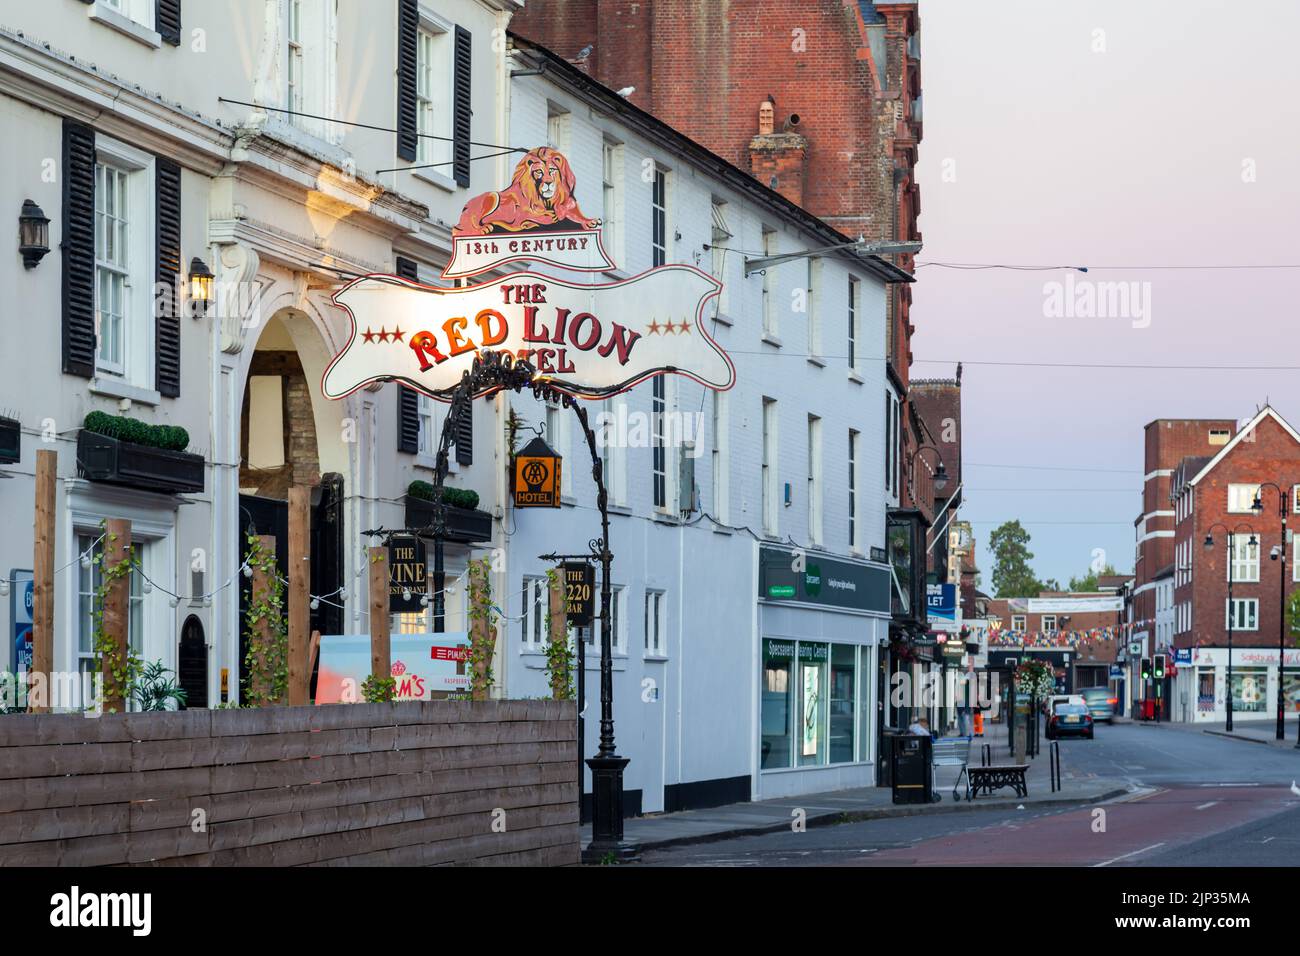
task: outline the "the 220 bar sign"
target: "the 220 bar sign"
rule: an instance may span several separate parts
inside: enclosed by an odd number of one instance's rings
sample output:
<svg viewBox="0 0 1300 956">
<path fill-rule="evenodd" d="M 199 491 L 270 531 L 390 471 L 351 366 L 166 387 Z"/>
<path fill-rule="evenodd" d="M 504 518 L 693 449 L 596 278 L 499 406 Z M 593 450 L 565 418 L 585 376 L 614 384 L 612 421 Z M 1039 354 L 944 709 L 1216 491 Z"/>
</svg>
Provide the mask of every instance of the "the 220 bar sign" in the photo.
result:
<svg viewBox="0 0 1300 956">
<path fill-rule="evenodd" d="M 593 566 L 585 562 L 568 562 L 562 565 L 567 619 L 570 625 L 581 627 L 590 626 L 594 613 L 594 596 L 595 574 Z"/>
</svg>

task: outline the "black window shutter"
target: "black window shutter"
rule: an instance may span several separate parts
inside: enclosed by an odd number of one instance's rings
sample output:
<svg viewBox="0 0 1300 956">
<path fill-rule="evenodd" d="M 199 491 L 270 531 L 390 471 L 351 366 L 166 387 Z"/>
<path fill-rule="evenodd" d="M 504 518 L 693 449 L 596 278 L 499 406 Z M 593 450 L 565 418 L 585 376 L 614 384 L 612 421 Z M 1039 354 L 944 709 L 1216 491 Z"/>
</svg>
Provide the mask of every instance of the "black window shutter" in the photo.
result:
<svg viewBox="0 0 1300 956">
<path fill-rule="evenodd" d="M 419 393 L 410 387 L 399 384 L 398 420 L 398 451 L 413 454 L 418 453 L 420 428 L 419 413 Z M 395 260 L 395 273 L 400 277 L 418 281 L 418 266 L 414 260 L 399 256 Z"/>
<path fill-rule="evenodd" d="M 156 9 L 155 22 L 156 28 L 162 40 L 174 46 L 179 46 L 181 35 L 181 0 L 156 0 Z"/>
<path fill-rule="evenodd" d="M 473 407 L 471 403 L 464 406 L 457 426 L 455 438 L 455 447 L 456 461 L 462 465 L 471 465 L 473 461 Z"/>
<path fill-rule="evenodd" d="M 65 119 L 63 124 L 62 255 L 62 366 L 64 372 L 88 378 L 94 376 L 97 345 L 95 331 L 94 295 L 95 269 L 95 136 L 93 128 Z"/>
<path fill-rule="evenodd" d="M 453 160 L 454 178 L 458 186 L 467 188 L 470 184 L 471 97 L 471 33 L 458 25 L 455 29 L 453 110 Z"/>
<path fill-rule="evenodd" d="M 418 0 L 399 0 L 398 10 L 397 89 L 397 155 L 402 159 L 414 162 L 417 157 L 418 132 L 417 115 L 417 48 L 419 19 Z"/>
<path fill-rule="evenodd" d="M 167 291 L 164 297 L 155 300 L 155 385 L 160 394 L 167 397 L 178 397 L 180 393 L 180 365 L 181 331 L 177 297 L 181 267 L 181 168 L 177 163 L 159 156 L 156 161 L 155 183 L 156 187 L 156 284 Z"/>
</svg>

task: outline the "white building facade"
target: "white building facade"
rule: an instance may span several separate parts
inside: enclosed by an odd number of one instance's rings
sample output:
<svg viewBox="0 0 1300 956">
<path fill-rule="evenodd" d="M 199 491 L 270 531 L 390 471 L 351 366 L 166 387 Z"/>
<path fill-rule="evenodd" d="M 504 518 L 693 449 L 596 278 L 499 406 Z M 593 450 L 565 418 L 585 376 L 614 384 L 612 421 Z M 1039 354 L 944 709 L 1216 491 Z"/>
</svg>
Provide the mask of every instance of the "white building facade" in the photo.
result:
<svg viewBox="0 0 1300 956">
<path fill-rule="evenodd" d="M 725 287 L 706 307 L 702 321 L 737 366 L 735 387 L 716 393 L 678 375 L 661 375 L 590 409 L 609 425 L 600 437 L 610 495 L 614 637 L 614 713 L 618 752 L 630 758 L 624 780 L 627 812 L 655 812 L 875 783 L 880 645 L 888 640 L 891 583 L 883 557 L 886 505 L 881 479 L 887 438 L 883 408 L 886 287 L 907 277 L 875 259 L 842 253 L 799 257 L 746 276 L 745 260 L 765 254 L 805 253 L 848 241 L 823 224 L 541 49 L 516 38 L 509 101 L 512 143 L 554 145 L 570 159 L 582 212 L 603 219 L 604 244 L 618 268 L 601 279 L 623 278 L 665 263 L 689 263 L 715 275 Z M 544 426 L 547 439 L 564 458 L 565 501 L 560 511 L 520 510 L 510 520 L 509 696 L 545 694 L 545 553 L 582 553 L 601 530 L 588 451 L 573 414 L 511 395 L 510 406 L 526 423 Z M 583 634 L 587 661 L 585 754 L 595 753 L 599 727 L 599 622 Z M 655 320 L 654 302 L 623 320 L 640 328 Z"/>
</svg>

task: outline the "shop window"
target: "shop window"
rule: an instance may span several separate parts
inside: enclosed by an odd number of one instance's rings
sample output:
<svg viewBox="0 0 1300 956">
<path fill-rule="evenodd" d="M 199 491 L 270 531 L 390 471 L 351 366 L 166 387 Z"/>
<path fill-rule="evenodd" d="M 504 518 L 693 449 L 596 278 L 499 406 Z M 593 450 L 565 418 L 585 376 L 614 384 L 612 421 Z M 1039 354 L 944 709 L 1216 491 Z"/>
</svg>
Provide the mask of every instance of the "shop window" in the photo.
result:
<svg viewBox="0 0 1300 956">
<path fill-rule="evenodd" d="M 1198 712 L 1213 712 L 1215 708 L 1215 673 L 1213 669 L 1202 668 L 1198 672 L 1198 699 L 1197 706 Z"/>
<path fill-rule="evenodd" d="M 1267 708 L 1267 668 L 1240 668 L 1234 669 L 1231 688 L 1234 712 L 1248 712 L 1263 713 Z"/>
<path fill-rule="evenodd" d="M 760 765 L 762 769 L 784 768 L 792 765 L 792 725 L 794 689 L 791 679 L 796 642 L 770 639 L 764 639 L 764 667 L 761 690 L 761 745 Z"/>
<path fill-rule="evenodd" d="M 827 726 L 829 645 L 799 642 L 798 646 L 799 680 L 797 690 L 800 696 L 799 720 L 798 766 L 813 766 L 827 763 L 828 755 Z"/>
<path fill-rule="evenodd" d="M 856 648 L 850 645 L 833 645 L 831 657 L 829 714 L 829 762 L 834 763 L 845 763 L 854 761 L 855 713 Z"/>
</svg>

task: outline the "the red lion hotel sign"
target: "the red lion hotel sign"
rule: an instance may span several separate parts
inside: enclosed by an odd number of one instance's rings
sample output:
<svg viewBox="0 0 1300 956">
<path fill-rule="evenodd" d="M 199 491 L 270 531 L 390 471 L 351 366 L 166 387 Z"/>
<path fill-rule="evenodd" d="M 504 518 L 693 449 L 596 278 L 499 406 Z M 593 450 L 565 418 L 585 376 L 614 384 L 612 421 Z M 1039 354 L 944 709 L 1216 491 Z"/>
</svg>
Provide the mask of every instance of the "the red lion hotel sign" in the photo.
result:
<svg viewBox="0 0 1300 956">
<path fill-rule="evenodd" d="M 370 275 L 352 281 L 333 297 L 353 322 L 348 342 L 326 369 L 321 387 L 325 396 L 337 400 L 374 381 L 397 380 L 437 398 L 447 398 L 480 348 L 507 351 L 530 362 L 558 388 L 581 397 L 600 398 L 622 391 L 660 372 L 680 373 L 712 389 L 726 390 L 735 383 L 734 365 L 708 332 L 704 307 L 722 288 L 716 279 L 690 265 L 662 266 L 622 281 L 590 284 L 587 278 L 561 279 L 528 271 L 503 274 L 477 285 L 458 288 L 432 287 L 390 275 Z M 478 195 L 468 202 L 453 232 L 454 251 L 443 277 L 449 279 L 478 276 L 514 262 L 543 263 L 579 273 L 599 273 L 614 268 L 600 241 L 600 220 L 584 216 L 574 196 L 575 176 L 562 153 L 542 146 L 523 156 L 507 189 Z"/>
</svg>

